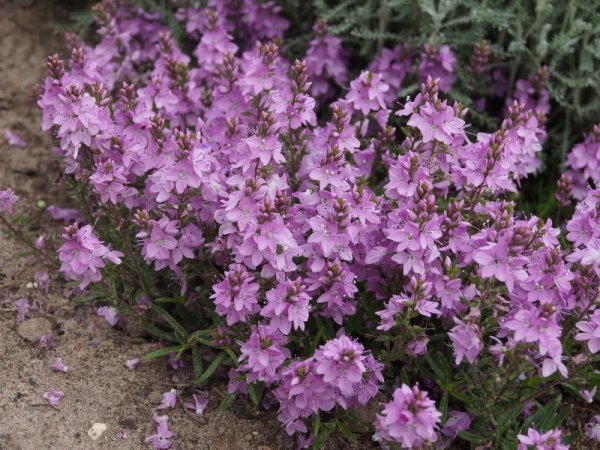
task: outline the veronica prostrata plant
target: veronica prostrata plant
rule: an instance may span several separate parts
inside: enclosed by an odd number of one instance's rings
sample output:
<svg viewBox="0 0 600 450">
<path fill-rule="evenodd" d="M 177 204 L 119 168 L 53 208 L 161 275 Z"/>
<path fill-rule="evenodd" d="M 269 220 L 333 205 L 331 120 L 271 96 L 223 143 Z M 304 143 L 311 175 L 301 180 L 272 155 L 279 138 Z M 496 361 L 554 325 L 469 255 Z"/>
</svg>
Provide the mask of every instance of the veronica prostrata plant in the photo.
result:
<svg viewBox="0 0 600 450">
<path fill-rule="evenodd" d="M 563 449 L 578 436 L 565 436 L 558 428 L 584 390 L 594 389 L 600 378 L 594 368 L 600 349 L 600 320 L 597 309 L 600 268 L 600 190 L 584 188 L 572 218 L 558 223 L 519 212 L 512 200 L 524 179 L 539 170 L 547 108 L 533 88 L 506 99 L 502 122 L 492 133 L 470 131 L 465 106 L 443 98 L 455 75 L 455 60 L 449 48 L 430 49 L 421 63 L 422 83 L 414 98 L 397 98 L 404 67 L 381 56 L 354 80 L 348 78 L 347 55 L 323 23 L 318 23 L 304 59 L 287 60 L 280 51 L 287 24 L 274 3 L 245 0 L 239 3 L 213 2 L 177 12 L 195 49 L 189 55 L 178 48 L 159 16 L 121 2 L 105 1 L 96 6 L 99 41 L 93 46 L 70 36 L 71 56 L 67 64 L 55 54 L 48 59 L 48 74 L 38 100 L 44 123 L 63 162 L 65 176 L 88 222 L 67 226 L 59 255 L 62 273 L 87 293 L 83 300 L 101 300 L 125 315 L 143 315 L 148 331 L 167 345 L 144 358 L 167 357 L 174 368 L 191 361 L 197 385 L 220 373 L 230 381 L 221 407 L 228 407 L 237 395 L 248 396 L 256 404 L 274 402 L 286 432 L 300 436 L 300 445 L 319 447 L 334 430 L 351 439 L 369 431 L 380 444 L 400 448 L 475 446 Z M 557 200 L 571 206 L 570 175 L 564 175 Z M 165 429 L 150 440 L 158 449 L 173 436 L 163 420 L 156 420 Z M 380 412 L 364 422 L 356 414 L 373 406 Z"/>
</svg>

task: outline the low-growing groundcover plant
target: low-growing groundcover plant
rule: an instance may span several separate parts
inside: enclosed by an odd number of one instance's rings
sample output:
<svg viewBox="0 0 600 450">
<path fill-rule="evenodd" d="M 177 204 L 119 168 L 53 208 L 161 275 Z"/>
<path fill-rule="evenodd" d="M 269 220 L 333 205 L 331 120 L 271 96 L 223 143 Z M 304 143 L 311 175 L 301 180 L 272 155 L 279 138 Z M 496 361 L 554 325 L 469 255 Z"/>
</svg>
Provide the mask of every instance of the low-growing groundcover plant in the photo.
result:
<svg viewBox="0 0 600 450">
<path fill-rule="evenodd" d="M 568 155 L 569 171 L 559 180 L 556 197 L 562 215 L 552 220 L 521 213 L 512 200 L 524 179 L 539 169 L 548 108 L 541 84 L 545 68 L 520 93 L 504 100 L 503 119 L 494 132 L 478 132 L 467 124 L 467 108 L 445 99 L 446 86 L 452 83 L 455 60 L 450 48 L 428 49 L 418 68 L 424 74 L 418 95 L 398 100 L 397 90 L 405 69 L 382 54 L 354 80 L 349 77 L 348 55 L 323 22 L 317 23 L 304 59 L 288 60 L 281 53 L 287 25 L 275 4 L 245 0 L 236 4 L 217 1 L 177 12 L 194 47 L 191 56 L 178 48 L 159 16 L 122 2 L 104 1 L 96 7 L 99 39 L 92 46 L 70 35 L 71 55 L 67 65 L 56 54 L 48 59 L 48 74 L 39 98 L 44 123 L 64 164 L 65 178 L 87 218 L 65 228 L 59 256 L 63 275 L 81 288 L 84 300 L 104 303 L 99 313 L 115 324 L 123 316 L 143 315 L 148 332 L 165 343 L 165 347 L 142 358 L 168 357 L 173 368 L 191 363 L 198 386 L 219 375 L 228 379 L 228 393 L 220 406 L 226 408 L 239 396 L 247 396 L 257 405 L 276 404 L 279 420 L 300 447 L 320 447 L 334 430 L 351 439 L 368 432 L 383 446 L 394 448 L 511 448 L 564 449 L 580 437 L 572 430 L 560 430 L 561 423 L 581 404 L 593 402 L 600 376 L 597 369 L 600 349 L 600 191 L 590 181 L 600 159 L 597 128 Z M 168 448 L 174 438 L 165 416 L 156 416 L 158 431 L 148 439 L 156 448 Z M 7 225 L 17 196 L 6 188 L 0 192 L 0 215 Z M 584 428 L 590 439 L 598 439 L 598 416 Z M 366 422 L 362 412 L 377 410 Z"/>
</svg>

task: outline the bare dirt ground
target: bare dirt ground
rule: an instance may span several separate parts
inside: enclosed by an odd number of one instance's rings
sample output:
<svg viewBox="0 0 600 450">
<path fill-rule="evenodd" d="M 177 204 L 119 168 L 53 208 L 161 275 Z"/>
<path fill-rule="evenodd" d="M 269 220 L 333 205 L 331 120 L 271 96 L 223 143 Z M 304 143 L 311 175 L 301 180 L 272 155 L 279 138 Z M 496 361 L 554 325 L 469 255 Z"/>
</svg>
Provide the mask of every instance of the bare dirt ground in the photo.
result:
<svg viewBox="0 0 600 450">
<path fill-rule="evenodd" d="M 140 449 L 151 448 L 144 440 L 156 430 L 152 418 L 156 396 L 177 386 L 182 375 L 167 368 L 164 361 L 141 364 L 135 372 L 125 366 L 125 361 L 157 348 L 159 344 L 130 336 L 125 331 L 113 329 L 90 308 L 77 307 L 63 296 L 64 284 L 54 279 L 47 295 L 28 284 L 34 281 L 34 272 L 42 268 L 40 262 L 30 257 L 22 257 L 23 245 L 0 236 L 0 450 L 90 449 Z M 0 188 L 12 187 L 21 198 L 17 212 L 31 216 L 31 227 L 35 233 L 56 237 L 62 228 L 36 207 L 38 199 L 49 203 L 61 203 L 61 194 L 57 187 L 58 171 L 50 150 L 49 140 L 40 129 L 40 115 L 27 93 L 44 74 L 44 62 L 48 54 L 62 51 L 62 36 L 54 27 L 68 18 L 63 3 L 46 0 L 0 0 L 0 132 L 9 127 L 29 143 L 25 149 L 12 148 L 0 135 Z M 173 449 L 257 449 L 264 450 L 292 448 L 292 441 L 282 431 L 273 414 L 261 412 L 243 404 L 224 414 L 215 412 L 219 394 L 216 387 L 210 392 L 213 398 L 202 422 L 183 410 L 180 402 L 176 409 L 167 411 L 171 428 L 175 434 Z M 55 337 L 54 348 L 43 348 L 22 338 L 17 331 L 13 303 L 20 297 L 44 303 L 44 310 L 31 315 L 49 319 Z M 48 405 L 42 395 L 50 388 L 63 391 L 65 395 L 57 409 Z M 94 442 L 86 433 L 95 422 L 106 423 L 108 430 Z M 50 371 L 49 366 L 60 355 L 69 369 L 67 373 Z M 126 438 L 116 439 L 117 434 L 124 434 Z M 51 255 L 46 263 L 55 263 Z"/>
</svg>

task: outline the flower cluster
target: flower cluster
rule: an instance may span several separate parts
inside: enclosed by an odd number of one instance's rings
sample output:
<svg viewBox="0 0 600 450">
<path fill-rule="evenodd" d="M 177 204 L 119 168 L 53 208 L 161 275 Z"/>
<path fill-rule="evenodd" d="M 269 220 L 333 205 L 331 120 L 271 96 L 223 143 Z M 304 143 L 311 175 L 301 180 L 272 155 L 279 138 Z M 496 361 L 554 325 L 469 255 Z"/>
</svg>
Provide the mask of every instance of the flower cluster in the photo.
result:
<svg viewBox="0 0 600 450">
<path fill-rule="evenodd" d="M 596 124 L 592 132 L 588 134 L 582 142 L 575 145 L 567 156 L 566 165 L 568 169 L 566 173 L 571 176 L 573 183 L 573 196 L 579 200 L 584 198 L 590 184 L 596 188 L 600 188 L 600 124 Z"/>
<path fill-rule="evenodd" d="M 376 439 L 386 440 L 398 442 L 405 448 L 419 448 L 428 442 L 433 442 L 437 441 L 436 429 L 442 414 L 435 408 L 435 404 L 428 396 L 427 392 L 421 391 L 418 386 L 410 387 L 404 384 L 394 392 L 392 400 L 384 406 L 382 413 L 377 416 L 376 427 Z"/>
<path fill-rule="evenodd" d="M 499 398 L 528 378 L 568 377 L 571 370 L 582 371 L 600 345 L 597 293 L 600 282 L 600 192 L 589 190 L 567 226 L 566 242 L 553 221 L 519 213 L 510 196 L 518 191 L 521 181 L 541 168 L 539 156 L 545 136 L 543 120 L 548 108 L 543 98 L 533 105 L 526 93 L 539 96 L 544 73 L 531 89 L 523 85 L 507 108 L 501 125 L 493 132 L 470 133 L 466 108 L 439 96 L 452 88 L 456 61 L 449 47 L 426 47 L 418 70 L 423 82 L 415 98 L 397 99 L 398 92 L 413 56 L 407 46 L 384 51 L 350 82 L 342 47 L 323 22 L 318 23 L 304 60 L 287 61 L 280 46 L 287 22 L 277 16 L 275 3 L 244 0 L 236 11 L 231 3 L 214 1 L 178 12 L 195 47 L 192 56 L 182 52 L 155 15 L 105 0 L 97 9 L 101 39 L 93 48 L 75 39 L 69 64 L 52 55 L 40 102 L 44 127 L 57 140 L 67 174 L 89 192 L 97 217 L 96 232 L 91 225 L 66 227 L 59 255 L 63 275 L 85 287 L 100 280 L 106 264 L 119 264 L 124 255 L 101 242 L 102 229 L 119 230 L 126 245 L 115 247 L 135 251 L 124 266 L 150 303 L 164 284 L 200 315 L 206 329 L 195 336 L 219 350 L 229 366 L 229 394 L 256 394 L 256 385 L 277 399 L 280 419 L 288 433 L 313 433 L 311 416 L 364 407 L 399 376 L 413 381 L 398 388 L 375 421 L 376 438 L 412 448 L 435 442 L 441 433 L 450 440 L 472 425 L 468 404 L 460 402 L 473 392 L 461 382 L 444 381 L 443 389 L 457 389 L 455 409 L 448 415 L 447 391 L 443 416 L 434 403 L 443 395 L 434 383 L 477 366 L 481 370 L 519 370 L 520 376 L 489 376 L 482 385 Z M 148 440 L 158 448 L 169 448 L 172 436 L 165 418 L 157 417 L 158 431 Z M 519 438 L 523 444 L 561 437 L 534 432 Z M 481 48 L 476 71 L 486 71 L 485 48 Z M 431 355 L 446 355 L 447 371 L 441 370 Z M 149 288 L 147 271 L 166 282 Z M 0 208 L 10 209 L 12 196 L 7 192 Z M 101 313 L 116 324 L 112 309 Z M 335 99 L 339 86 L 349 88 Z"/>
<path fill-rule="evenodd" d="M 60 270 L 68 280 L 80 281 L 79 289 L 83 289 L 92 282 L 97 282 L 101 280 L 101 275 L 100 271 L 105 265 L 107 261 L 114 264 L 120 264 L 123 253 L 111 249 L 103 244 L 95 233 L 90 225 L 79 228 L 77 224 L 66 227 L 62 236 L 64 242 L 60 248 L 59 253 L 59 258 L 61 262 Z"/>
</svg>

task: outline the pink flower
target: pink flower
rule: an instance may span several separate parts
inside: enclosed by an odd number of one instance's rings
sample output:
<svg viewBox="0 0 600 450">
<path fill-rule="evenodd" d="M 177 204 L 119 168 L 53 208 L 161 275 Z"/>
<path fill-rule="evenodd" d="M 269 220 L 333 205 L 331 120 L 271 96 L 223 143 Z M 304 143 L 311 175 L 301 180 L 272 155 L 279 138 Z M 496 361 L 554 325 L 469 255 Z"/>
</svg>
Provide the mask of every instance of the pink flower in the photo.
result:
<svg viewBox="0 0 600 450">
<path fill-rule="evenodd" d="M 589 320 L 583 320 L 577 323 L 576 326 L 581 332 L 576 335 L 575 339 L 579 341 L 587 341 L 587 345 L 590 352 L 594 354 L 600 352 L 600 309 L 596 309 L 589 317 Z"/>
<path fill-rule="evenodd" d="M 4 136 L 9 144 L 20 148 L 24 148 L 28 145 L 27 144 L 21 137 L 12 131 L 7 129 L 4 132 Z"/>
<path fill-rule="evenodd" d="M 29 314 L 36 309 L 35 305 L 30 304 L 28 299 L 24 298 L 20 298 L 22 299 L 17 300 L 14 305 L 16 309 L 17 313 L 16 320 L 17 323 L 24 321 Z"/>
<path fill-rule="evenodd" d="M 355 394 L 364 374 L 366 373 L 364 347 L 356 341 L 343 335 L 338 338 L 332 339 L 315 351 L 316 373 L 323 375 L 323 380 L 327 383 L 338 388 L 343 396 L 351 396 Z"/>
<path fill-rule="evenodd" d="M 81 281 L 79 287 L 82 291 L 90 282 L 97 282 L 101 280 L 100 269 L 104 267 L 107 261 L 116 264 L 120 264 L 123 253 L 112 250 L 100 241 L 90 225 L 86 225 L 80 229 L 77 224 L 65 228 L 65 232 L 62 236 L 65 241 L 59 250 L 59 258 L 61 262 L 61 270 L 67 279 Z"/>
<path fill-rule="evenodd" d="M 162 398 L 160 403 L 157 407 L 156 409 L 161 409 L 174 408 L 176 404 L 177 398 L 177 392 L 175 389 L 171 389 L 171 390 L 162 394 Z"/>
<path fill-rule="evenodd" d="M 295 280 L 288 280 L 278 284 L 275 288 L 270 290 L 266 293 L 267 303 L 260 312 L 261 316 L 270 318 L 270 326 L 279 330 L 285 335 L 289 334 L 292 328 L 297 329 L 304 330 L 304 325 L 309 316 L 309 306 L 310 296 L 304 292 L 305 288 L 302 284 L 302 280 L 299 277 Z"/>
<path fill-rule="evenodd" d="M 595 394 L 596 394 L 597 390 L 597 386 L 593 386 L 595 387 L 591 390 L 580 390 L 579 392 L 582 398 L 588 403 L 593 403 Z"/>
<path fill-rule="evenodd" d="M 343 86 L 347 79 L 347 72 L 346 61 L 348 57 L 347 53 L 343 49 L 341 39 L 327 33 L 327 24 L 323 21 L 319 21 L 314 25 L 315 38 L 310 41 L 306 56 L 307 66 L 308 73 L 312 82 L 311 91 L 312 95 L 316 97 L 329 97 L 333 91 L 333 85 Z"/>
<path fill-rule="evenodd" d="M 353 80 L 350 84 L 350 90 L 346 97 L 347 101 L 353 104 L 355 110 L 360 111 L 365 115 L 372 111 L 377 111 L 381 109 L 386 109 L 385 98 L 385 93 L 389 90 L 389 86 L 383 82 L 381 74 L 363 71 L 357 79 Z"/>
<path fill-rule="evenodd" d="M 454 54 L 448 45 L 444 45 L 439 48 L 425 44 L 423 53 L 421 55 L 421 61 L 419 65 L 419 74 L 422 82 L 425 82 L 429 76 L 434 79 L 439 79 L 439 87 L 441 91 L 449 92 L 457 77 L 455 72 L 457 60 Z"/>
<path fill-rule="evenodd" d="M 146 440 L 146 443 L 151 443 L 156 450 L 163 450 L 171 448 L 172 442 L 173 432 L 169 429 L 168 424 L 168 415 L 161 416 L 155 415 L 153 418 L 154 422 L 157 423 L 157 433 L 148 437 Z"/>
<path fill-rule="evenodd" d="M 138 357 L 131 359 L 130 359 L 126 361 L 126 365 L 128 368 L 128 369 L 132 371 L 135 370 L 140 362 L 140 358 L 136 358 Z"/>
<path fill-rule="evenodd" d="M 517 435 L 519 442 L 516 450 L 529 450 L 533 445 L 533 448 L 541 450 L 568 450 L 568 446 L 561 443 L 562 432 L 558 429 L 553 429 L 542 434 L 533 428 L 529 428 L 526 435 Z"/>
<path fill-rule="evenodd" d="M 590 422 L 585 425 L 585 433 L 589 438 L 594 440 L 600 442 L 600 415 L 595 415 Z"/>
<path fill-rule="evenodd" d="M 51 369 L 55 371 L 66 372 L 67 372 L 68 368 L 65 364 L 64 366 L 63 359 L 59 356 L 50 366 Z"/>
<path fill-rule="evenodd" d="M 376 431 L 374 439 L 396 442 L 407 448 L 420 448 L 429 443 L 435 442 L 437 438 L 436 430 L 442 414 L 435 408 L 435 403 L 428 396 L 427 392 L 421 390 L 416 386 L 410 387 L 404 384 L 399 388 L 395 390 L 391 401 L 385 405 L 383 410 L 377 417 L 375 424 Z"/>
<path fill-rule="evenodd" d="M 481 339 L 481 331 L 478 325 L 473 323 L 466 324 L 457 318 L 453 318 L 456 324 L 448 334 L 453 344 L 455 356 L 455 363 L 458 365 L 465 358 L 472 364 L 477 356 L 480 352 L 483 346 Z"/>
<path fill-rule="evenodd" d="M 209 396 L 208 392 L 201 392 L 197 394 L 195 392 L 193 395 L 194 403 L 184 403 L 185 408 L 193 410 L 195 414 L 200 418 L 203 414 L 203 413 L 208 405 L 209 401 Z"/>
<path fill-rule="evenodd" d="M 119 317 L 116 308 L 107 306 L 104 306 L 97 308 L 96 313 L 99 317 L 103 317 L 110 325 L 114 327 L 118 323 Z"/>
<path fill-rule="evenodd" d="M 553 356 L 560 355 L 561 350 L 560 339 L 560 328 L 556 322 L 556 318 L 554 314 L 549 314 L 534 307 L 530 309 L 520 309 L 514 314 L 513 318 L 505 323 L 505 327 L 510 330 L 514 331 L 514 339 L 518 342 L 539 343 L 539 350 L 541 355 L 549 355 Z"/>
<path fill-rule="evenodd" d="M 39 341 L 39 345 L 44 348 L 50 348 L 54 346 L 54 335 L 53 331 L 50 331 L 40 337 Z"/>
<path fill-rule="evenodd" d="M 443 435 L 454 438 L 462 431 L 468 430 L 471 424 L 472 420 L 471 416 L 465 412 L 455 411 L 451 411 L 448 415 L 448 417 L 441 431 Z"/>
<path fill-rule="evenodd" d="M 53 205 L 51 205 L 46 208 L 46 212 L 50 215 L 52 219 L 64 221 L 65 223 L 78 222 L 83 222 L 83 216 L 77 209 L 63 208 Z"/>
<path fill-rule="evenodd" d="M 167 364 L 171 369 L 176 370 L 182 369 L 185 365 L 184 361 L 180 358 L 176 358 L 176 353 L 172 352 L 167 355 Z"/>
<path fill-rule="evenodd" d="M 62 392 L 51 388 L 46 392 L 44 393 L 43 397 L 47 400 L 50 405 L 54 406 L 58 406 L 61 400 L 64 395 L 64 393 Z"/>
<path fill-rule="evenodd" d="M 18 201 L 19 197 L 15 195 L 14 191 L 11 189 L 0 190 L 0 213 L 5 212 L 9 214 L 13 214 L 13 205 Z"/>
<path fill-rule="evenodd" d="M 238 322 L 246 322 L 249 316 L 259 312 L 258 299 L 259 285 L 255 282 L 254 277 L 241 265 L 235 264 L 230 266 L 229 270 L 224 274 L 225 278 L 220 282 L 212 286 L 214 292 L 211 296 L 215 305 L 217 314 L 227 316 L 227 325 L 232 325 Z"/>
<path fill-rule="evenodd" d="M 526 261 L 523 257 L 510 255 L 508 243 L 503 239 L 496 243 L 490 243 L 473 252 L 473 258 L 480 266 L 481 276 L 485 278 L 495 277 L 496 279 L 505 283 L 509 291 L 513 290 L 516 281 L 521 281 L 526 280 L 527 274 L 522 268 Z"/>
<path fill-rule="evenodd" d="M 407 125 L 417 128 L 420 132 L 424 143 L 435 141 L 448 145 L 453 142 L 454 137 L 459 137 L 461 142 L 467 139 L 464 131 L 465 121 L 456 116 L 456 113 L 453 108 L 449 107 L 445 101 L 436 106 L 428 101 L 417 113 L 413 114 L 409 120 Z"/>
<path fill-rule="evenodd" d="M 279 330 L 271 329 L 266 326 L 260 324 L 252 328 L 252 332 L 249 338 L 240 348 L 241 355 L 239 359 L 240 362 L 245 362 L 239 369 L 248 372 L 247 381 L 251 382 L 256 380 L 263 381 L 268 385 L 272 384 L 278 377 L 276 372 L 286 359 L 290 357 L 290 352 L 285 346 L 287 339 Z"/>
</svg>

